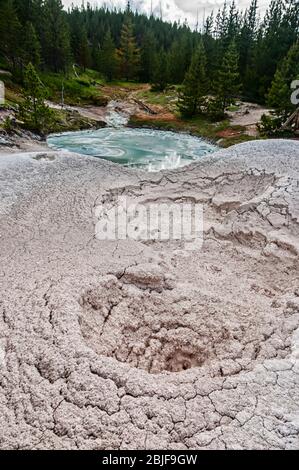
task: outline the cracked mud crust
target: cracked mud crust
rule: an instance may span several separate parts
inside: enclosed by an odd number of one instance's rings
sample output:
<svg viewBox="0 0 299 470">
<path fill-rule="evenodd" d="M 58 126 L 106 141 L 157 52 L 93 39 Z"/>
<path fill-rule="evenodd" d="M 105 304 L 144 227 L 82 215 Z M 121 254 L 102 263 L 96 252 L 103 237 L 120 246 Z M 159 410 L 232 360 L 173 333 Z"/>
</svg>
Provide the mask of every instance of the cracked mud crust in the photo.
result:
<svg viewBox="0 0 299 470">
<path fill-rule="evenodd" d="M 242 144 L 203 158 L 200 162 L 176 171 L 154 174 L 131 170 L 100 160 L 61 152 L 48 152 L 0 156 L 0 292 L 0 449 L 299 449 L 299 443 L 299 223 L 299 142 L 277 140 Z M 204 205 L 204 243 L 201 250 L 189 252 L 177 243 L 144 243 L 132 241 L 100 241 L 95 238 L 94 213 L 98 203 L 111 206 L 119 195 L 141 203 L 195 201 Z"/>
</svg>

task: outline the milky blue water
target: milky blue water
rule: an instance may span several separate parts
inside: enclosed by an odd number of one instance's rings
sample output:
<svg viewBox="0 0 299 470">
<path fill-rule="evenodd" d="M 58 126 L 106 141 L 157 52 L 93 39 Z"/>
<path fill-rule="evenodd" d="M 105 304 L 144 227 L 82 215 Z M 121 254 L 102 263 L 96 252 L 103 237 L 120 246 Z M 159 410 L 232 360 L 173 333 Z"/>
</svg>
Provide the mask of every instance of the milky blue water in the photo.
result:
<svg viewBox="0 0 299 470">
<path fill-rule="evenodd" d="M 202 139 L 191 136 L 172 132 L 142 129 L 124 128 L 106 128 L 97 130 L 76 132 L 53 135 L 49 136 L 47 141 L 49 146 L 56 149 L 63 149 L 82 154 L 104 159 L 130 167 L 143 168 L 149 171 L 159 171 L 165 169 L 171 169 L 180 167 L 195 161 L 207 154 L 215 151 L 216 147 L 208 143 Z"/>
</svg>

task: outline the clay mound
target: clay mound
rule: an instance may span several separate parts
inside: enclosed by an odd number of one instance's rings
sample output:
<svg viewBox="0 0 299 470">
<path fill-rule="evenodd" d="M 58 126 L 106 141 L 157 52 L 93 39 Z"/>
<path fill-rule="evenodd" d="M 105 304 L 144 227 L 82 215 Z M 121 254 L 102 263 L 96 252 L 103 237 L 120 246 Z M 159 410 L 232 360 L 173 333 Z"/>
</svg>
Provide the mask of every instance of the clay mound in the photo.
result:
<svg viewBox="0 0 299 470">
<path fill-rule="evenodd" d="M 205 157 L 198 163 L 176 171 L 154 174 L 132 171 L 104 161 L 61 152 L 0 156 L 0 414 L 2 418 L 0 449 L 296 449 L 299 445 L 298 407 L 299 303 L 298 277 L 299 203 L 299 142 L 278 140 L 246 143 Z M 204 208 L 204 240 L 201 248 L 190 250 L 181 241 L 99 241 L 95 235 L 95 212 L 100 203 L 106 214 L 120 196 L 149 207 L 154 202 L 199 202 Z"/>
</svg>

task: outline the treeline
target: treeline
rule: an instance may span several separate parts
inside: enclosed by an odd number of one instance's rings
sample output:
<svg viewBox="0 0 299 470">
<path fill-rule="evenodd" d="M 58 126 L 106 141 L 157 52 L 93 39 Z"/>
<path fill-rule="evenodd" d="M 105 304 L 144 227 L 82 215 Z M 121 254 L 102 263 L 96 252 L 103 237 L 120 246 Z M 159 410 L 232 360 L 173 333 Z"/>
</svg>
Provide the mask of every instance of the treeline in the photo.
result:
<svg viewBox="0 0 299 470">
<path fill-rule="evenodd" d="M 231 74 L 229 85 L 234 82 L 233 91 L 246 99 L 264 103 L 275 75 L 284 62 L 290 50 L 298 40 L 299 16 L 299 0 L 273 0 L 264 18 L 259 17 L 257 0 L 252 0 L 251 4 L 245 12 L 238 11 L 234 2 L 208 17 L 202 32 L 191 31 L 187 24 L 167 23 L 157 18 L 132 12 L 129 3 L 125 12 L 103 8 L 81 7 L 72 7 L 68 12 L 64 11 L 61 0 L 0 0 L 0 48 L 1 62 L 5 63 L 16 73 L 21 74 L 28 62 L 32 62 L 36 68 L 48 71 L 67 73 L 74 64 L 84 68 L 92 68 L 102 73 L 109 80 L 117 79 L 134 80 L 153 83 L 157 88 L 163 89 L 169 84 L 181 84 L 185 78 L 191 83 L 190 74 L 198 72 L 196 63 L 199 59 L 205 71 L 205 82 L 201 87 L 207 93 L 221 88 L 221 81 Z M 199 49 L 205 58 L 198 59 Z M 232 70 L 224 70 L 228 66 Z M 226 104 L 225 96 L 222 104 Z"/>
</svg>

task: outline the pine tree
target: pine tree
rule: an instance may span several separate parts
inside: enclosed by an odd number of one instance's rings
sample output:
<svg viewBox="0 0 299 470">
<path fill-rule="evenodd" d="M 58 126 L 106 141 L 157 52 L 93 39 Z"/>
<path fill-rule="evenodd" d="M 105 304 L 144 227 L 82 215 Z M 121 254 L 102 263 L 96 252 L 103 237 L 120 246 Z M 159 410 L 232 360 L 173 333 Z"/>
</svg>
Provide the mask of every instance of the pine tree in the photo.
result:
<svg viewBox="0 0 299 470">
<path fill-rule="evenodd" d="M 290 49 L 287 55 L 278 68 L 275 75 L 269 92 L 267 98 L 267 103 L 269 107 L 274 108 L 278 115 L 285 119 L 294 111 L 296 106 L 291 103 L 291 84 L 295 79 L 299 79 L 299 41 L 290 48 Z"/>
<path fill-rule="evenodd" d="M 90 65 L 91 61 L 91 55 L 86 29 L 83 25 L 79 31 L 79 35 L 77 47 L 77 60 L 78 64 L 82 67 L 83 67 L 84 72 Z"/>
<path fill-rule="evenodd" d="M 169 56 L 169 62 L 171 82 L 175 84 L 181 84 L 190 65 L 190 59 L 193 53 L 193 49 L 192 44 L 187 36 L 183 35 L 184 36 L 177 41 L 174 41 L 170 49 Z"/>
<path fill-rule="evenodd" d="M 39 77 L 32 63 L 29 63 L 25 70 L 24 77 L 24 100 L 19 107 L 18 117 L 24 123 L 25 127 L 33 131 L 44 133 L 46 132 L 50 125 L 52 120 L 52 112 L 46 104 L 45 105 L 46 92 L 45 88 L 41 82 Z"/>
<path fill-rule="evenodd" d="M 117 58 L 115 45 L 112 37 L 110 29 L 106 33 L 104 40 L 102 49 L 100 55 L 100 70 L 105 76 L 110 82 L 115 78 L 117 69 Z"/>
<path fill-rule="evenodd" d="M 127 14 L 121 32 L 120 47 L 118 51 L 118 55 L 120 67 L 120 72 L 123 79 L 124 77 L 127 81 L 131 80 L 136 79 L 140 62 L 140 53 L 138 48 L 136 42 L 133 31 L 133 25 L 130 16 Z"/>
<path fill-rule="evenodd" d="M 16 68 L 20 58 L 21 50 L 20 44 L 21 42 L 20 33 L 21 35 L 21 25 L 18 18 L 14 4 L 13 0 L 2 0 L 0 7 L 0 55 L 4 57 L 5 61 L 14 69 Z"/>
<path fill-rule="evenodd" d="M 14 3 L 20 23 L 24 26 L 27 22 L 31 22 L 35 27 L 36 30 L 37 22 L 41 19 L 40 15 L 42 8 L 43 0 L 14 0 Z"/>
<path fill-rule="evenodd" d="M 24 35 L 22 49 L 23 49 L 22 58 L 25 65 L 27 65 L 31 62 L 34 66 L 39 67 L 41 58 L 40 56 L 41 48 L 34 26 L 31 22 L 27 22 L 24 29 Z"/>
<path fill-rule="evenodd" d="M 206 53 L 207 59 L 207 75 L 211 77 L 215 75 L 216 61 L 216 57 L 215 55 L 216 51 L 215 44 L 215 40 L 213 36 L 214 18 L 213 11 L 210 16 L 207 17 L 204 27 L 203 36 L 203 42 Z"/>
<path fill-rule="evenodd" d="M 216 40 L 215 45 L 215 52 L 214 57 L 215 67 L 216 71 L 221 65 L 225 49 L 227 45 L 228 27 L 228 14 L 227 1 L 225 0 L 224 6 L 223 6 L 222 10 L 219 9 L 215 19 L 215 25 L 214 36 Z"/>
<path fill-rule="evenodd" d="M 202 112 L 202 108 L 205 104 L 208 91 L 208 82 L 206 72 L 206 57 L 204 47 L 202 43 L 200 43 L 193 56 L 191 65 L 187 73 L 180 93 L 178 107 L 182 115 L 186 117 L 191 117 Z"/>
<path fill-rule="evenodd" d="M 230 44 L 231 42 L 236 40 L 238 35 L 239 35 L 240 29 L 240 16 L 239 12 L 236 7 L 235 0 L 233 0 L 230 6 L 227 22 L 227 34 L 225 40 L 225 45 Z"/>
<path fill-rule="evenodd" d="M 155 70 L 156 54 L 157 46 L 157 42 L 154 35 L 152 31 L 147 30 L 143 38 L 141 52 L 141 56 L 140 79 L 145 83 L 149 83 L 153 81 Z"/>
<path fill-rule="evenodd" d="M 91 53 L 84 17 L 83 18 L 80 11 L 77 7 L 73 11 L 73 20 L 71 23 L 71 44 L 74 58 L 77 64 L 85 70 L 87 68 L 91 65 Z"/>
<path fill-rule="evenodd" d="M 219 104 L 219 110 L 223 113 L 228 106 L 233 103 L 234 99 L 239 93 L 241 88 L 239 72 L 239 58 L 235 42 L 232 42 L 228 48 L 224 56 L 222 64 L 219 71 L 215 86 L 217 103 Z"/>
<path fill-rule="evenodd" d="M 165 51 L 161 50 L 156 55 L 154 62 L 155 64 L 153 73 L 152 86 L 153 90 L 162 91 L 164 91 L 169 83 L 169 66 L 168 57 Z"/>
<path fill-rule="evenodd" d="M 251 4 L 248 10 L 246 10 L 243 20 L 243 25 L 241 29 L 239 41 L 240 57 L 240 71 L 243 77 L 244 77 L 247 71 L 247 67 L 249 66 L 250 60 L 252 56 L 252 51 L 254 43 L 254 39 L 256 38 L 257 14 L 257 0 L 251 0 Z"/>
<path fill-rule="evenodd" d="M 255 51 L 256 59 L 253 65 L 256 70 L 256 78 L 257 82 L 256 86 L 258 91 L 258 99 L 264 99 L 273 79 L 278 64 L 285 56 L 295 40 L 294 36 L 289 34 L 290 25 L 289 20 L 286 16 L 286 0 L 272 0 L 264 18 L 261 28 L 261 39 L 258 45 L 256 45 L 259 49 Z"/>
<path fill-rule="evenodd" d="M 71 57 L 70 40 L 70 34 L 68 24 L 66 20 L 65 14 L 61 0 L 45 0 L 43 9 L 44 13 L 43 24 L 43 38 L 42 42 L 43 52 L 46 64 L 49 68 L 55 72 L 61 71 L 66 72 L 69 66 Z"/>
</svg>

